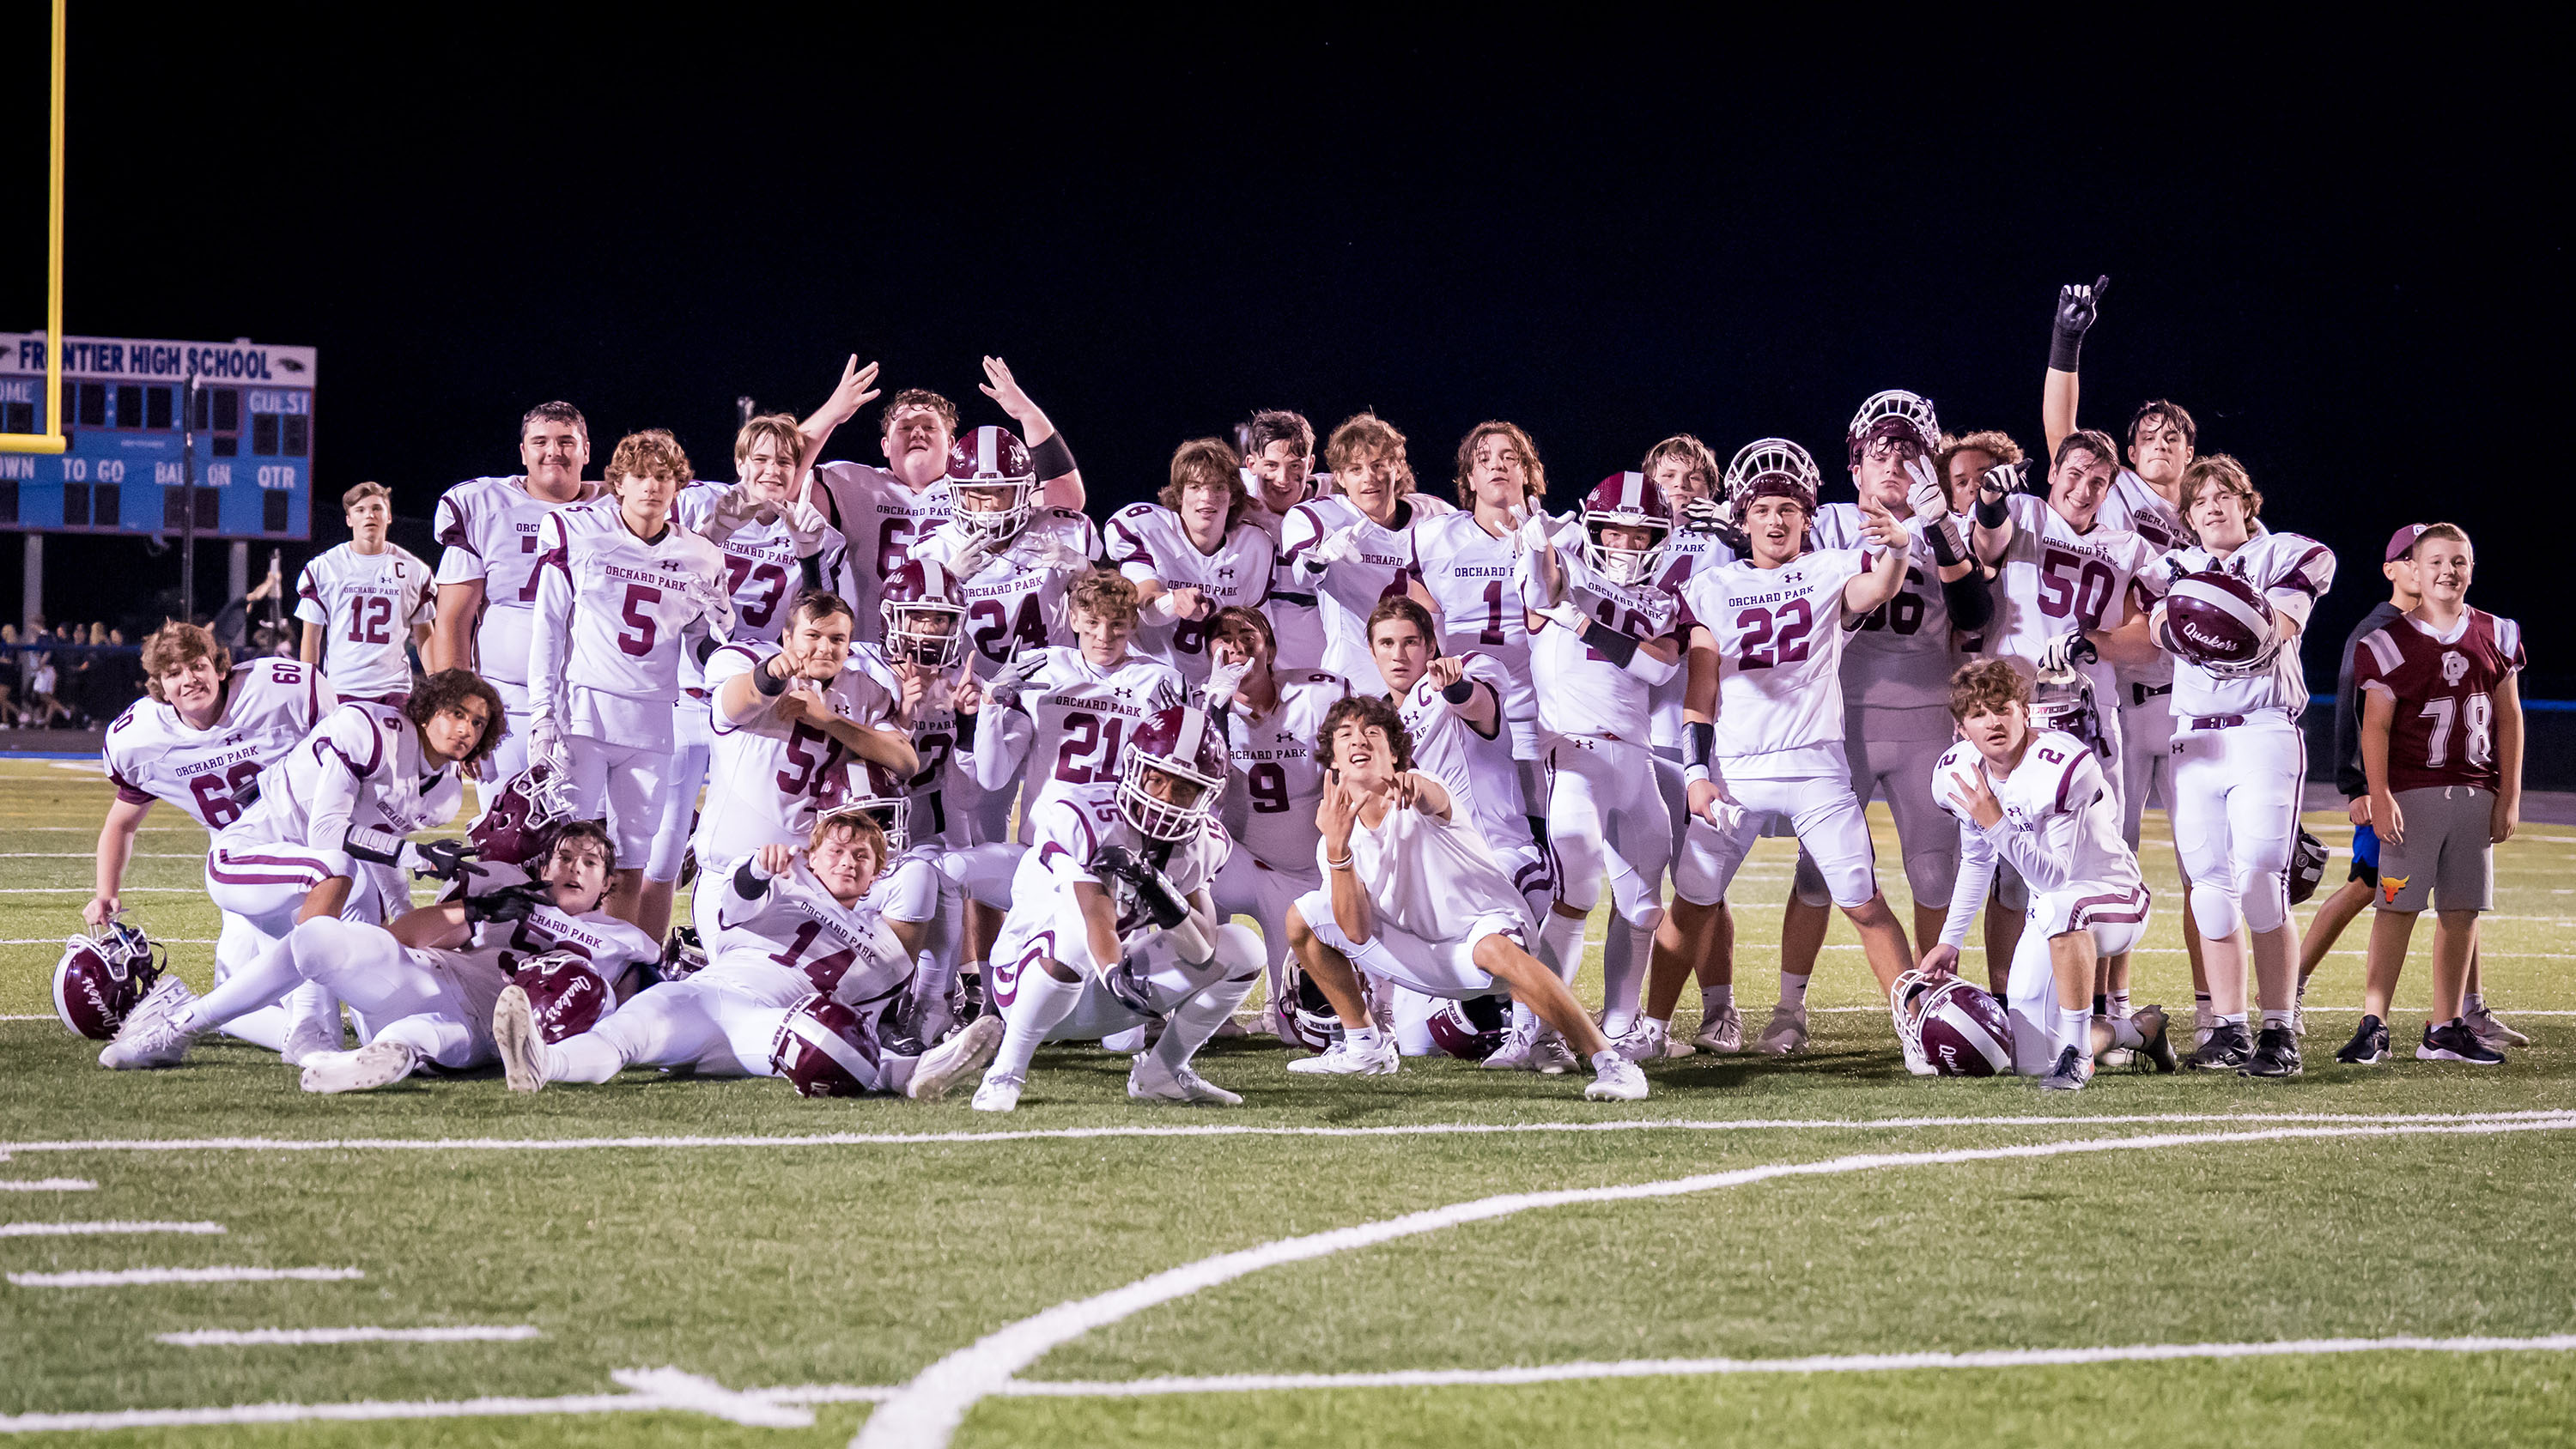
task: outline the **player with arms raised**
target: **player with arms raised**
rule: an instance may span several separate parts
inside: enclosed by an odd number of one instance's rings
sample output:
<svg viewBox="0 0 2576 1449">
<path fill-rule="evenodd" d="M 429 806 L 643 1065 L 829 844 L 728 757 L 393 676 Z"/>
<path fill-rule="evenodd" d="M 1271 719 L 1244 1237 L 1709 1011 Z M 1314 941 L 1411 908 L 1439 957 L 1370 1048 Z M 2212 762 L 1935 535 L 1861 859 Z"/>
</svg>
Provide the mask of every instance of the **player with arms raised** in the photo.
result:
<svg viewBox="0 0 2576 1449">
<path fill-rule="evenodd" d="M 1248 517 L 1254 506 L 1244 487 L 1239 456 L 1222 439 L 1204 438 L 1184 443 L 1175 453 L 1158 503 L 1137 503 L 1117 511 L 1106 526 L 1106 561 L 1136 584 L 1141 608 L 1140 651 L 1172 664 L 1193 686 L 1208 678 L 1210 619 L 1221 608 L 1262 606 L 1269 590 L 1276 552 L 1271 536 Z"/>
<path fill-rule="evenodd" d="M 296 617 L 303 622 L 300 655 L 304 663 L 322 668 L 340 697 L 399 706 L 413 679 L 406 645 L 428 649 L 435 606 L 435 584 L 427 564 L 386 539 L 392 518 L 390 491 L 379 483 L 363 482 L 346 491 L 342 502 L 352 539 L 309 560 L 298 579 Z"/>
</svg>

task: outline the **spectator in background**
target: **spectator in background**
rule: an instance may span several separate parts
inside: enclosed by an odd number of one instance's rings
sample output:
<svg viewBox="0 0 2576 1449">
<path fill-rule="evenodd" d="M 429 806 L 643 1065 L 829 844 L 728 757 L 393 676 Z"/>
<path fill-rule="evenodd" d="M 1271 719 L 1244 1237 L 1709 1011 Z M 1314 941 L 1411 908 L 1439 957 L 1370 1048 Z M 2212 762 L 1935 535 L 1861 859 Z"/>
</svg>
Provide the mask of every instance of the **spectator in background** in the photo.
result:
<svg viewBox="0 0 2576 1449">
<path fill-rule="evenodd" d="M 254 647 L 251 618 L 255 606 L 268 602 L 273 613 L 282 611 L 283 580 L 273 558 L 271 572 L 244 597 L 231 602 L 218 612 L 208 627 L 216 642 L 240 659 L 271 655 L 276 651 L 268 647 Z"/>
</svg>

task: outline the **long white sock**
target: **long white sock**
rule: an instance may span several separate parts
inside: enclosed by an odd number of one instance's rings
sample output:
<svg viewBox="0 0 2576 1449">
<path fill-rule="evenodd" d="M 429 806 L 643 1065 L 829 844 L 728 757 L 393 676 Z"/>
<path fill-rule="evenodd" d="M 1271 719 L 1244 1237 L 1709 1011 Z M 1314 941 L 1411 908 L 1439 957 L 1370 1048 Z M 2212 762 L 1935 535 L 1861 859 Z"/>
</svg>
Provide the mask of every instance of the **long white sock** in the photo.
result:
<svg viewBox="0 0 2576 1449">
<path fill-rule="evenodd" d="M 2091 1058 L 2091 1028 L 2093 1017 L 2089 1004 L 2072 1008 L 2058 1007 L 2056 1041 L 2060 1052 L 2071 1046 L 2077 1051 L 2079 1063 L 2089 1062 Z"/>
<path fill-rule="evenodd" d="M 1538 958 L 1569 985 L 1575 980 L 1581 965 L 1585 919 L 1580 916 L 1570 916 L 1551 910 L 1540 928 Z"/>
<path fill-rule="evenodd" d="M 1627 1030 L 1635 1020 L 1645 979 L 1651 940 L 1614 911 L 1609 922 L 1603 957 L 1604 1033 L 1614 1039 Z M 1612 955 L 1613 946 L 1626 946 L 1615 962 Z"/>
<path fill-rule="evenodd" d="M 2261 1013 L 2262 1026 L 2266 1029 L 2290 1029 L 2292 1022 L 2292 1011 L 2265 1009 Z"/>
<path fill-rule="evenodd" d="M 1803 1008 L 1811 978 L 1810 974 L 1797 974 L 1784 971 L 1780 972 L 1780 1004 L 1791 1008 Z"/>
<path fill-rule="evenodd" d="M 1069 1016 L 1079 1001 L 1085 983 L 1061 981 L 1042 967 L 1033 965 L 1021 973 L 1017 994 L 1009 1009 L 1004 1040 L 988 1076 L 1025 1077 L 1034 1053 L 1050 1031 Z"/>
<path fill-rule="evenodd" d="M 1197 1050 L 1234 1012 L 1259 978 L 1253 975 L 1234 980 L 1221 976 L 1168 1016 L 1163 1034 L 1151 1052 L 1165 1067 L 1176 1070 L 1187 1065 Z"/>
<path fill-rule="evenodd" d="M 277 1003 L 305 983 L 294 963 L 292 933 L 281 937 L 179 1014 L 179 1023 L 191 1032 L 201 1033 L 216 1028 L 232 1018 Z"/>
</svg>

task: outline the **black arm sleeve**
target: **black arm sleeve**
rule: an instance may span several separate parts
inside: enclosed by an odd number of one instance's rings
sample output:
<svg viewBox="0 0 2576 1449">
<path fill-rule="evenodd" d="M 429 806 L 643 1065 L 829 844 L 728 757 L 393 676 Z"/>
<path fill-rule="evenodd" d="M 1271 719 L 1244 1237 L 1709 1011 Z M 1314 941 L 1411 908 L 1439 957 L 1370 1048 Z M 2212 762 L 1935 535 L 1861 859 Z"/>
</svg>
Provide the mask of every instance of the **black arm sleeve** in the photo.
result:
<svg viewBox="0 0 2576 1449">
<path fill-rule="evenodd" d="M 1972 632 L 1982 629 L 1993 617 L 1992 601 L 1988 583 L 1980 569 L 1972 567 L 1969 572 L 1957 580 L 1944 582 L 1942 586 L 1946 605 L 1952 626 L 1961 631 Z"/>
<path fill-rule="evenodd" d="M 747 858 L 738 869 L 732 880 L 733 892 L 738 898 L 748 901 L 761 899 L 769 890 L 769 881 L 754 874 L 752 867 L 754 862 Z"/>
<path fill-rule="evenodd" d="M 1624 669 L 1631 663 L 1639 647 L 1639 641 L 1598 621 L 1588 621 L 1581 636 L 1584 643 L 1601 654 L 1617 667 Z"/>
<path fill-rule="evenodd" d="M 800 557 L 798 561 L 803 589 L 810 591 L 825 588 L 821 566 L 820 552 Z"/>
</svg>

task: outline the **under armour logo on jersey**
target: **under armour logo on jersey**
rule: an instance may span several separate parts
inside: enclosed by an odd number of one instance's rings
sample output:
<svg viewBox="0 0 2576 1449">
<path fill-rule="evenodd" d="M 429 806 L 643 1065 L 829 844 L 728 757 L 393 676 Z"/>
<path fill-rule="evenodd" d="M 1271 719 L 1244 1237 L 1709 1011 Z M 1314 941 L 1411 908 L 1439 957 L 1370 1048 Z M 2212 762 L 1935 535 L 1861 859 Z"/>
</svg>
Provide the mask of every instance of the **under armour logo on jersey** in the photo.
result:
<svg viewBox="0 0 2576 1449">
<path fill-rule="evenodd" d="M 2464 655 L 2454 651 L 2446 651 L 2441 658 L 2441 671 L 2446 687 L 2456 687 L 2468 671 L 2469 664 Z"/>
<path fill-rule="evenodd" d="M 1302 743 L 1302 737 L 1295 732 L 1280 731 L 1275 734 L 1275 743 L 1285 744 Z"/>
</svg>

